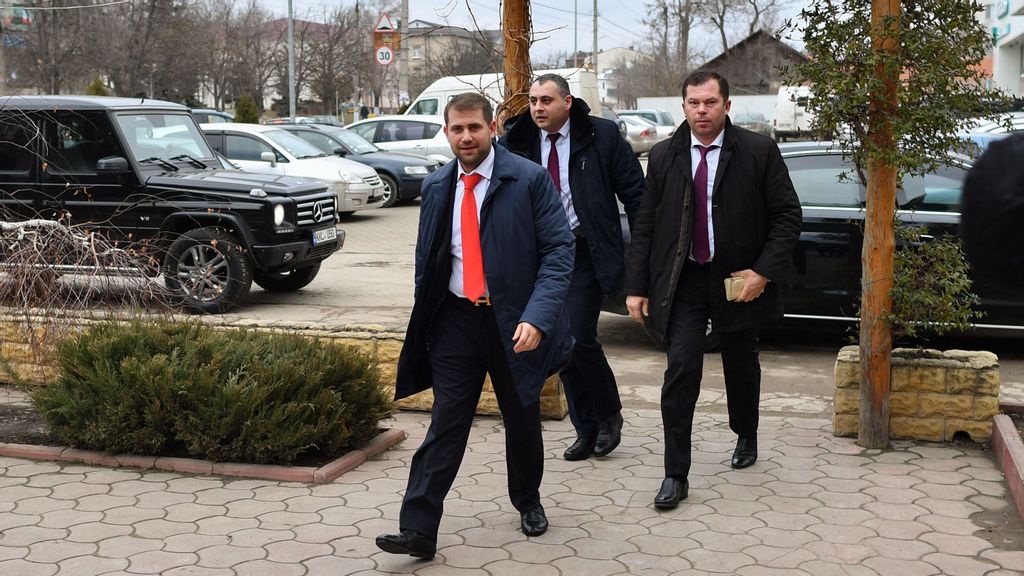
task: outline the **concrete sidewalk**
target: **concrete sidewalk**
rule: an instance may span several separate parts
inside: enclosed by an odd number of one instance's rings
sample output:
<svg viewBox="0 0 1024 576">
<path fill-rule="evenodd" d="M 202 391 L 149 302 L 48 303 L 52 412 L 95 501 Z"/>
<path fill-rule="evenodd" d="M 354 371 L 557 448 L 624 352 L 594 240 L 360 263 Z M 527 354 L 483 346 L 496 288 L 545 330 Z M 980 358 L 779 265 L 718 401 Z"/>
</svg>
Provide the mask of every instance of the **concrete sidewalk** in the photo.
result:
<svg viewBox="0 0 1024 576">
<path fill-rule="evenodd" d="M 695 450 L 689 498 L 676 511 L 658 512 L 650 504 L 662 478 L 662 435 L 659 411 L 627 408 L 623 443 L 610 457 L 570 463 L 558 457 L 574 436 L 570 422 L 544 422 L 547 457 L 542 497 L 552 526 L 546 535 L 528 539 L 518 529 L 518 515 L 506 498 L 503 427 L 498 419 L 477 420 L 461 472 L 447 500 L 436 559 L 424 562 L 380 552 L 372 541 L 378 533 L 394 531 L 412 454 L 422 438 L 430 417 L 419 413 L 400 413 L 395 422 L 411 436 L 404 444 L 330 484 L 318 486 L 0 459 L 0 574 L 14 576 L 119 574 L 316 576 L 383 573 L 595 576 L 604 574 L 875 575 L 1007 576 L 1024 573 L 1021 524 L 1008 500 L 1006 484 L 987 451 L 976 445 L 936 445 L 904 442 L 887 451 L 864 451 L 851 440 L 832 437 L 828 419 L 768 414 L 762 418 L 759 463 L 739 472 L 728 466 L 734 439 L 716 397 L 706 397 L 695 422 Z M 801 399 L 791 398 L 780 407 L 800 410 Z M 819 398 L 805 403 L 808 412 L 819 410 Z"/>
</svg>

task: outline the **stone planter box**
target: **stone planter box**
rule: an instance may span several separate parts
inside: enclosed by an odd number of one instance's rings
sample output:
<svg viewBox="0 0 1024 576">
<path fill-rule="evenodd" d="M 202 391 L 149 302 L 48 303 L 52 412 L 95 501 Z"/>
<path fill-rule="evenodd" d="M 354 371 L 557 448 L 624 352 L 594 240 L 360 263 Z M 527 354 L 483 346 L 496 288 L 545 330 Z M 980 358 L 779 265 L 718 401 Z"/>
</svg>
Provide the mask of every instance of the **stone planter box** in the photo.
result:
<svg viewBox="0 0 1024 576">
<path fill-rule="evenodd" d="M 987 441 L 991 436 L 994 416 L 998 413 L 1000 380 L 998 358 L 990 352 L 953 350 L 946 351 L 897 348 L 892 353 L 889 411 L 890 437 L 934 441 L 949 441 L 958 433 L 966 433 L 975 441 Z M 859 430 L 860 385 L 859 350 L 858 346 L 847 346 L 840 350 L 835 367 L 834 432 L 835 436 L 856 437 Z"/>
<path fill-rule="evenodd" d="M 404 339 L 404 328 L 378 325 L 291 325 L 280 323 L 262 324 L 258 321 L 206 316 L 200 320 L 220 327 L 296 333 L 356 347 L 373 357 L 380 367 L 384 383 L 393 391 L 398 359 Z M 29 336 L 31 326 L 37 331 L 47 323 L 45 319 L 28 317 L 15 313 L 6 313 L 0 308 L 0 358 L 4 358 L 21 379 L 33 385 L 44 385 L 56 377 L 56 369 L 50 360 L 51 354 L 40 341 Z M 540 400 L 542 416 L 549 419 L 563 419 L 568 413 L 567 401 L 559 378 L 556 374 L 545 381 Z M 433 399 L 432 391 L 428 390 L 395 403 L 398 408 L 431 411 Z M 500 415 L 495 394 L 488 379 L 484 387 L 477 409 L 477 414 Z M 82 328 L 98 320 L 79 317 L 68 317 L 66 321 L 77 328 Z M 9 380 L 0 369 L 0 383 Z M 181 317 L 191 321 L 197 317 Z"/>
</svg>

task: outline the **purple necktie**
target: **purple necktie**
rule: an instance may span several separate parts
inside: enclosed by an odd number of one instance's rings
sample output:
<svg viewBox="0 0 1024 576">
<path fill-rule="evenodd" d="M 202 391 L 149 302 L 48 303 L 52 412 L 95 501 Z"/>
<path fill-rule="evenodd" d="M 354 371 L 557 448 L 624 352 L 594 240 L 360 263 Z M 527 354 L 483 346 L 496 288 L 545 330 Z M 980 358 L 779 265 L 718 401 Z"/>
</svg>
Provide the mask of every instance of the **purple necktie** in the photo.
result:
<svg viewBox="0 0 1024 576">
<path fill-rule="evenodd" d="M 556 143 L 561 134 L 556 132 L 557 133 L 549 133 L 547 136 L 551 145 L 550 151 L 547 162 L 547 168 L 552 178 L 556 189 L 561 196 L 560 175 L 560 170 L 559 159 L 556 146 Z"/>
<path fill-rule="evenodd" d="M 708 147 L 697 145 L 701 158 L 693 178 L 694 184 L 694 215 L 692 239 L 692 251 L 695 261 L 702 265 L 711 258 L 708 224 L 707 202 L 708 198 L 708 167 L 706 158 L 708 151 L 718 147 L 713 145 Z"/>
</svg>

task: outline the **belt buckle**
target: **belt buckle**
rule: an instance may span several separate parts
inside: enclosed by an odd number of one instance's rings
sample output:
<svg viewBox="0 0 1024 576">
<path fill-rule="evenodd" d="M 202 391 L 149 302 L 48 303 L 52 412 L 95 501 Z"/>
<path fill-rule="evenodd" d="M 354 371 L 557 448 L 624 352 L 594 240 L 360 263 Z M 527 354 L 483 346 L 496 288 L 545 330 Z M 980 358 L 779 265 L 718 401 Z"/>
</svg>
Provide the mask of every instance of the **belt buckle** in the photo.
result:
<svg viewBox="0 0 1024 576">
<path fill-rule="evenodd" d="M 482 305 L 487 306 L 491 306 L 491 301 L 489 296 L 483 296 L 472 302 L 474 306 L 478 307 Z"/>
</svg>

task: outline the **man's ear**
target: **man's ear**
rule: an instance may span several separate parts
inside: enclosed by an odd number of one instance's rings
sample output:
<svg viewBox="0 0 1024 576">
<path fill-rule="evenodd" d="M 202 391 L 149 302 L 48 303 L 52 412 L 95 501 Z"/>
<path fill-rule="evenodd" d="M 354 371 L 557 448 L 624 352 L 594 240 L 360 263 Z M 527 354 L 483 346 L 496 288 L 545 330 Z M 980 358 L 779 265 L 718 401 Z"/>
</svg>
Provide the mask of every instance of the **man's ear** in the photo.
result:
<svg viewBox="0 0 1024 576">
<path fill-rule="evenodd" d="M 573 97 L 571 94 L 566 96 L 567 111 L 568 110 L 570 110 L 573 101 Z"/>
</svg>

